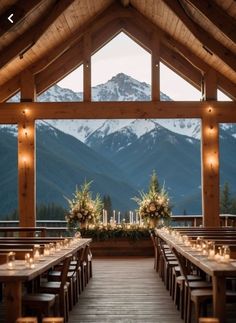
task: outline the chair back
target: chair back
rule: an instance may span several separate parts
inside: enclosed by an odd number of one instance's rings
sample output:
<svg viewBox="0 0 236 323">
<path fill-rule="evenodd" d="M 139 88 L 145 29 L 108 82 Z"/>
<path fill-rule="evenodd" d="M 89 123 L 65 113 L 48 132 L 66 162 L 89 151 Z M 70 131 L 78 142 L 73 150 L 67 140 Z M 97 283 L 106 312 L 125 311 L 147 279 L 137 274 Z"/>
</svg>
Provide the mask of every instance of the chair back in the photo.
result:
<svg viewBox="0 0 236 323">
<path fill-rule="evenodd" d="M 188 279 L 187 275 L 189 274 L 189 270 L 187 265 L 185 257 L 180 253 L 175 249 L 177 248 L 172 247 L 172 251 L 176 257 L 179 264 L 181 275 L 184 276 L 185 279 L 188 286 Z"/>
<path fill-rule="evenodd" d="M 72 255 L 68 255 L 63 261 L 63 262 L 60 278 L 61 285 L 61 289 L 64 290 L 64 285 L 66 284 L 68 271 L 69 271 L 70 262 L 72 257 Z"/>
</svg>

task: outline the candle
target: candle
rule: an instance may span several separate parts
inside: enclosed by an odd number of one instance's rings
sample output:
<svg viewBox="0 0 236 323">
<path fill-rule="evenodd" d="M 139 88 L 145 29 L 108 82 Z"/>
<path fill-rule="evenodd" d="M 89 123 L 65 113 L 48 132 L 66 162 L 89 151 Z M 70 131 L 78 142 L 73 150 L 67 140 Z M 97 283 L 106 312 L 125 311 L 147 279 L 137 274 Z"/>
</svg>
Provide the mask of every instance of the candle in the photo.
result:
<svg viewBox="0 0 236 323">
<path fill-rule="evenodd" d="M 120 224 L 120 210 L 118 213 L 118 224 Z"/>
<path fill-rule="evenodd" d="M 35 268 L 34 260 L 35 259 L 31 258 L 29 260 L 29 266 L 31 269 Z"/>
</svg>

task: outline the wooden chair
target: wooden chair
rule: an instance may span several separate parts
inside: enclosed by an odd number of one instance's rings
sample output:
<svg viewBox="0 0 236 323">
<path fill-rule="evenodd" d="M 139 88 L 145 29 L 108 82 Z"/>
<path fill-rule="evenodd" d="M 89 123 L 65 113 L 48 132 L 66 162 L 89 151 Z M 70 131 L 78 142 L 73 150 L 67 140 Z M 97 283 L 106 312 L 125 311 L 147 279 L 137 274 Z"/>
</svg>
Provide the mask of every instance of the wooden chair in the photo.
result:
<svg viewBox="0 0 236 323">
<path fill-rule="evenodd" d="M 188 267 L 186 263 L 186 259 L 173 247 L 172 250 L 178 260 L 181 271 L 183 277 L 184 299 L 184 307 L 186 310 L 184 313 L 184 318 L 186 323 L 191 323 L 191 304 L 193 303 L 195 306 L 195 314 L 196 322 L 198 322 L 200 311 L 200 305 L 204 302 L 208 301 L 212 299 L 212 291 L 211 284 L 205 281 L 201 280 L 195 280 L 193 281 L 189 279 L 189 271 Z"/>
<path fill-rule="evenodd" d="M 40 288 L 39 287 L 40 292 L 45 293 L 58 294 L 59 296 L 60 315 L 64 318 L 66 323 L 68 321 L 69 311 L 69 295 L 67 277 L 68 272 L 71 259 L 72 255 L 69 255 L 64 259 L 60 277 L 60 281 L 49 281 L 41 283 Z"/>
<path fill-rule="evenodd" d="M 21 317 L 17 319 L 16 322 L 17 323 L 38 323 L 38 321 L 37 317 Z"/>
<path fill-rule="evenodd" d="M 24 312 L 29 312 L 27 311 L 33 312 L 35 313 L 40 321 L 43 317 L 44 316 L 49 316 L 52 314 L 56 315 L 57 310 L 56 309 L 57 300 L 57 296 L 53 294 L 43 293 L 33 293 L 31 294 L 27 294 L 23 296 L 22 301 Z"/>
<path fill-rule="evenodd" d="M 154 268 L 157 272 L 158 270 L 158 255 L 157 240 L 153 233 L 150 231 L 149 230 L 151 241 L 152 239 L 152 242 L 154 250 Z"/>
</svg>

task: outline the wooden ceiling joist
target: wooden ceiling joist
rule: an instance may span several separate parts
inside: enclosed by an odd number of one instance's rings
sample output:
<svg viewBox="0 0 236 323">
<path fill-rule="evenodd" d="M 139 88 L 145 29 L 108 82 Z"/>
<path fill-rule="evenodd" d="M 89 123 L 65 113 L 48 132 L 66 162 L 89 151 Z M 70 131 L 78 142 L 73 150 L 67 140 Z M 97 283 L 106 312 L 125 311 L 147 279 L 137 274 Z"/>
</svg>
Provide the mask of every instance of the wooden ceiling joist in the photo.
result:
<svg viewBox="0 0 236 323">
<path fill-rule="evenodd" d="M 198 40 L 198 41 L 202 43 L 203 47 L 204 48 L 211 53 L 216 55 L 228 65 L 231 69 L 236 70 L 236 63 L 235 54 L 230 51 L 230 50 L 220 43 L 202 28 L 191 19 L 185 11 L 181 5 L 179 1 L 167 0 L 163 0 L 168 7 L 174 12 L 185 25 Z"/>
<path fill-rule="evenodd" d="M 36 77 L 37 95 L 41 93 L 47 89 L 80 65 L 82 61 L 80 52 L 81 40 L 85 32 L 91 33 L 92 37 L 92 51 L 93 53 L 115 36 L 122 29 L 137 42 L 150 51 L 151 47 L 151 40 L 153 33 L 157 33 L 162 43 L 162 59 L 170 67 L 172 66 L 174 70 L 197 88 L 199 88 L 199 73 L 208 71 L 211 67 L 203 61 L 185 46 L 177 41 L 142 15 L 135 9 L 130 7 L 125 9 L 116 4 L 113 4 L 92 20 L 82 26 L 68 39 L 64 43 L 59 45 L 48 53 L 44 58 L 32 65 L 29 69 L 34 74 L 38 74 Z M 219 88 L 233 99 L 236 100 L 235 84 L 224 76 L 217 72 Z M 8 98 L 18 91 L 19 75 L 10 81 L 0 89 L 0 101 Z"/>
<path fill-rule="evenodd" d="M 14 29 L 18 28 L 23 21 L 35 10 L 37 10 L 40 5 L 47 0 L 32 0 L 28 1 L 22 0 L 20 0 L 15 4 L 9 8 L 5 12 L 1 14 L 0 19 L 0 37 L 7 33 L 12 31 Z M 7 19 L 6 18 L 12 14 L 13 12 L 13 16 L 14 24 L 13 24 Z"/>
<path fill-rule="evenodd" d="M 20 56 L 20 57 L 28 51 L 33 46 L 55 21 L 75 0 L 59 0 L 56 4 L 52 6 L 50 10 L 50 15 L 47 11 L 41 18 L 40 21 L 37 22 L 35 26 L 28 30 L 22 35 L 15 40 L 15 41 L 5 48 L 0 52 L 0 69 L 7 64 L 11 62 L 15 57 Z"/>
<path fill-rule="evenodd" d="M 230 16 L 220 7 L 216 3 L 211 0 L 185 0 L 201 13 L 210 21 L 223 33 L 231 40 L 236 43 L 236 24 L 235 19 L 234 19 Z"/>
</svg>

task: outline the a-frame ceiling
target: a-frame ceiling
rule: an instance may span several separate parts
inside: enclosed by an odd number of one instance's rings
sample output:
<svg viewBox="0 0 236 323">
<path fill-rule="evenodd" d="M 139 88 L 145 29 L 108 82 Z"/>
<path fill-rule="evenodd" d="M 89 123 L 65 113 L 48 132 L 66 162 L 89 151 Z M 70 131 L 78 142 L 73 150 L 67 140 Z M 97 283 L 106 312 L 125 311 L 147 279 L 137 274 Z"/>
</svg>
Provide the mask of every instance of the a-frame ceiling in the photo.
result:
<svg viewBox="0 0 236 323">
<path fill-rule="evenodd" d="M 236 2 L 232 0 L 103 0 L 33 0 L 29 1 L 21 0 L 0 0 L 0 101 L 4 101 L 17 92 L 20 86 L 20 73 L 25 69 L 30 69 L 35 75 L 37 92 L 40 93 L 56 82 L 83 62 L 82 43 L 82 36 L 90 31 L 92 39 L 92 50 L 95 51 L 120 30 L 124 30 L 146 46 L 152 48 L 148 40 L 155 32 L 161 41 L 161 59 L 196 86 L 200 88 L 201 75 L 212 68 L 217 72 L 218 84 L 222 90 L 236 100 L 236 45 L 235 41 L 236 33 Z M 12 24 L 6 23 L 6 17 L 13 11 L 18 23 Z"/>
</svg>

